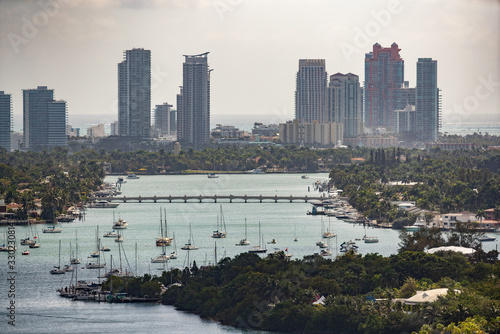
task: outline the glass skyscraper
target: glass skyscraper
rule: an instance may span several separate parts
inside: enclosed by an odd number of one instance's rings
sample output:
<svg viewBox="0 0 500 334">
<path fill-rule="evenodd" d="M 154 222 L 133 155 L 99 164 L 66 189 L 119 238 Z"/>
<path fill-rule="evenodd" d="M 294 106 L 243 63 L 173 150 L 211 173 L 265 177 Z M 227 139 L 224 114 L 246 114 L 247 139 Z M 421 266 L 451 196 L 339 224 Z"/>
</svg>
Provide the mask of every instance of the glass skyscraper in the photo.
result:
<svg viewBox="0 0 500 334">
<path fill-rule="evenodd" d="M 0 91 L 0 147 L 5 149 L 10 152 L 11 148 L 11 144 L 12 122 L 12 113 L 11 94 L 5 94 L 4 91 Z"/>
<path fill-rule="evenodd" d="M 66 101 L 54 101 L 54 89 L 49 89 L 45 86 L 38 86 L 37 89 L 31 89 L 23 90 L 23 121 L 24 143 L 24 148 L 32 151 L 50 150 L 56 147 L 67 147 L 66 124 L 67 120 Z"/>
<path fill-rule="evenodd" d="M 118 64 L 118 131 L 120 136 L 127 136 L 141 138 L 150 138 L 151 132 L 151 51 L 140 48 L 135 48 L 124 52 L 124 60 Z"/>
<path fill-rule="evenodd" d="M 190 145 L 199 146 L 207 144 L 210 139 L 210 71 L 208 63 L 208 57 L 209 51 L 205 53 L 196 55 L 184 55 L 185 61 L 183 64 L 183 84 L 181 88 L 181 92 L 177 98 L 177 137 L 179 142 Z"/>
<path fill-rule="evenodd" d="M 418 58 L 417 65 L 416 98 L 415 96 L 416 107 L 416 111 L 415 115 L 416 119 L 416 126 L 415 131 L 418 139 L 425 141 L 437 141 L 440 125 L 440 115 L 439 92 L 437 85 L 437 61 L 430 58 Z"/>
</svg>

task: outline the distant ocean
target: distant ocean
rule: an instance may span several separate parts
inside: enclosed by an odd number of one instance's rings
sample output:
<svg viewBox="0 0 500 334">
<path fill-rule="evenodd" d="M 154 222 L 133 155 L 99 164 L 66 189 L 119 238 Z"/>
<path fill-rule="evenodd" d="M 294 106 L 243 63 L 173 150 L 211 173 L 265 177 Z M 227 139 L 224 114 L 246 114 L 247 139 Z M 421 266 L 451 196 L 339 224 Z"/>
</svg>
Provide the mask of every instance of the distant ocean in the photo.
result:
<svg viewBox="0 0 500 334">
<path fill-rule="evenodd" d="M 442 133 L 462 135 L 477 133 L 495 135 L 500 135 L 500 115 L 478 115 L 474 117 L 475 121 L 447 123 L 445 118 L 441 131 Z M 254 126 L 255 121 L 265 124 L 274 124 L 283 123 L 293 118 L 293 115 L 283 115 L 274 113 L 268 114 L 242 114 L 238 115 L 234 114 L 229 115 L 225 114 L 211 114 L 211 128 L 215 128 L 216 124 L 228 125 L 232 125 L 242 130 L 251 130 Z M 87 128 L 97 125 L 101 123 L 105 125 L 105 131 L 110 134 L 110 123 L 115 122 L 117 118 L 114 114 L 96 115 L 92 114 L 88 115 L 76 114 L 69 114 L 68 119 L 68 124 L 75 128 L 80 128 L 80 134 L 85 135 Z M 14 115 L 14 131 L 22 131 L 22 115 Z"/>
</svg>

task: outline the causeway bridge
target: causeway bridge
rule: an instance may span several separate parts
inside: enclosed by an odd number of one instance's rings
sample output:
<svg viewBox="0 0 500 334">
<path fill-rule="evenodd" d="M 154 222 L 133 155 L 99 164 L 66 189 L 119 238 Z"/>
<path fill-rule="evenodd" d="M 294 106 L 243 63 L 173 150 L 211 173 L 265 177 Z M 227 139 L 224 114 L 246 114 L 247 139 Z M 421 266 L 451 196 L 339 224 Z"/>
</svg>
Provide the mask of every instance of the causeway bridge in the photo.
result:
<svg viewBox="0 0 500 334">
<path fill-rule="evenodd" d="M 125 196 L 101 197 L 95 198 L 101 200 L 106 200 L 116 202 L 121 202 L 125 203 L 134 201 L 139 203 L 144 202 L 166 202 L 170 203 L 175 202 L 182 202 L 186 203 L 191 202 L 195 202 L 212 201 L 216 203 L 220 200 L 227 201 L 231 203 L 234 201 L 238 201 L 246 203 L 250 201 L 253 202 L 257 202 L 261 203 L 265 201 L 278 203 L 279 202 L 287 202 L 291 203 L 295 201 L 307 202 L 327 199 L 325 197 L 313 196 L 300 196 L 258 195 L 179 195 L 174 196 L 170 195 L 168 196 Z"/>
</svg>

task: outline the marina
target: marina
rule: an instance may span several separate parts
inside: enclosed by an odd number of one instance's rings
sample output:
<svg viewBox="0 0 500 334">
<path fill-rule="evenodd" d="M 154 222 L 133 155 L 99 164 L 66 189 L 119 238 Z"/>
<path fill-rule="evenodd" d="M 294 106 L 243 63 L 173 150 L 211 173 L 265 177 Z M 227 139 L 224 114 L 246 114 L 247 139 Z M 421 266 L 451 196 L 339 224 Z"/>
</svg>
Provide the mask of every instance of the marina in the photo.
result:
<svg viewBox="0 0 500 334">
<path fill-rule="evenodd" d="M 28 246 L 19 247 L 16 256 L 18 291 L 16 301 L 19 311 L 17 332 L 26 332 L 32 323 L 40 323 L 37 333 L 52 333 L 59 327 L 75 333 L 111 331 L 121 321 L 129 325 L 119 327 L 121 332 L 140 332 L 147 328 L 153 330 L 158 326 L 169 326 L 173 331 L 184 332 L 190 327 L 192 332 L 223 333 L 242 333 L 242 331 L 206 321 L 164 305 L 134 304 L 83 303 L 60 297 L 57 289 L 73 286 L 77 280 L 97 284 L 107 272 L 117 267 L 115 263 L 122 256 L 122 271 L 132 274 L 161 275 L 160 269 L 181 268 L 194 261 L 200 266 L 214 264 L 216 255 L 212 236 L 220 209 L 220 203 L 208 202 L 174 202 L 167 204 L 148 202 L 123 202 L 116 209 L 88 208 L 85 212 L 85 219 L 63 224 L 63 233 L 42 234 L 42 240 L 33 237 L 39 235 L 33 226 L 16 226 L 17 241 L 28 238 L 42 246 L 31 250 L 29 256 L 21 256 L 21 251 Z M 328 239 L 327 248 L 320 249 L 316 244 L 321 235 L 321 216 L 307 215 L 312 205 L 303 201 L 286 204 L 287 202 L 234 202 L 230 205 L 224 205 L 223 211 L 227 237 L 216 239 L 218 260 L 245 252 L 256 246 L 261 248 L 274 238 L 276 242 L 268 252 L 287 249 L 292 259 L 321 252 L 328 259 L 342 254 L 340 245 L 359 238 L 355 245 L 359 254 L 376 253 L 386 256 L 397 253 L 399 239 L 397 230 L 365 227 L 332 217 L 323 217 L 325 231 L 337 235 Z M 312 190 L 311 184 L 317 180 L 327 181 L 328 174 L 309 174 L 309 179 L 302 179 L 298 174 L 260 175 L 247 174 L 235 175 L 221 175 L 216 179 L 209 179 L 204 175 L 168 176 L 144 176 L 121 185 L 123 196 L 182 195 L 186 193 L 251 195 L 270 194 L 312 198 L 327 195 Z M 82 259 L 73 272 L 67 272 L 63 275 L 50 275 L 50 270 L 59 262 L 59 240 L 61 240 L 61 268 L 70 256 L 70 242 Z M 112 229 L 113 213 L 132 223 L 123 231 L 125 235 L 123 242 L 115 244 L 114 237 L 102 237 Z M 155 245 L 160 229 L 159 212 L 161 207 L 165 209 L 163 217 L 167 217 L 169 236 L 173 236 L 171 246 L 165 246 L 165 252 Z M 176 245 L 183 246 L 187 241 L 198 247 L 197 251 L 175 251 Z M 377 236 L 379 243 L 363 243 L 363 235 Z M 484 250 L 495 249 L 498 245 L 498 240 L 483 243 Z M 87 258 L 90 254 L 107 246 L 111 251 L 101 252 L 99 258 Z M 161 254 L 169 257 L 166 263 L 150 263 Z M 0 273 L 1 288 L 5 292 L 6 272 Z M 0 261 L 7 262 L 7 253 L 0 253 Z M 105 182 L 116 182 L 116 176 L 108 176 Z M 259 222 L 264 241 L 259 240 Z M 489 237 L 496 237 L 496 233 L 489 233 Z M 103 232 L 96 235 L 97 227 Z M 241 239 L 249 242 L 240 245 Z M 192 322 L 185 328 L 185 321 Z M 4 315 L 6 311 L 4 307 L 0 314 Z M 137 246 L 137 260 L 134 254 Z"/>
</svg>

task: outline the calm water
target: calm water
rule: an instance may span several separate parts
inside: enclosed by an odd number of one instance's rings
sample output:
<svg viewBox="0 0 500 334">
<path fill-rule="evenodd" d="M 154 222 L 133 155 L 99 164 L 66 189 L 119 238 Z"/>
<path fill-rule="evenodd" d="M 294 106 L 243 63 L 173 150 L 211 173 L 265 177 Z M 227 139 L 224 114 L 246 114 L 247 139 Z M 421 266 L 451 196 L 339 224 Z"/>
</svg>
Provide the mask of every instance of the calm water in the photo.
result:
<svg viewBox="0 0 500 334">
<path fill-rule="evenodd" d="M 171 307 L 160 305 L 128 305 L 76 302 L 60 298 L 56 292 L 57 287 L 67 286 L 76 280 L 76 273 L 54 276 L 49 273 L 50 269 L 58 263 L 58 244 L 62 240 L 61 265 L 69 261 L 70 242 L 75 251 L 76 238 L 78 234 L 78 252 L 83 264 L 96 248 L 96 232 L 98 227 L 100 236 L 111 230 L 113 215 L 127 220 L 129 227 L 123 231 L 124 239 L 121 261 L 123 267 L 135 272 L 143 273 L 161 274 L 162 264 L 150 264 L 150 259 L 159 255 L 161 248 L 155 246 L 155 237 L 159 236 L 160 209 L 166 209 L 169 235 L 175 234 L 178 259 L 169 261 L 168 267 L 182 267 L 186 265 L 188 252 L 180 249 L 190 238 L 190 224 L 194 243 L 200 249 L 189 252 L 190 263 L 195 260 L 198 266 L 215 262 L 215 242 L 217 242 L 217 257 L 232 256 L 248 250 L 251 246 L 235 246 L 245 235 L 245 217 L 247 221 L 248 239 L 252 245 L 259 245 L 259 221 L 268 252 L 285 249 L 297 259 L 320 251 L 315 243 L 321 239 L 322 224 L 337 234 L 336 238 L 330 239 L 333 253 L 337 253 L 340 243 L 367 235 L 379 237 L 380 242 L 376 244 L 357 243 L 361 254 L 377 252 L 384 255 L 397 253 L 398 232 L 390 229 L 367 229 L 337 220 L 305 215 L 311 208 L 310 204 L 297 202 L 265 203 L 242 203 L 236 201 L 232 203 L 225 202 L 183 203 L 122 203 L 115 209 L 87 209 L 85 220 L 62 224 L 63 232 L 59 234 L 41 234 L 42 225 L 35 227 L 16 226 L 16 236 L 18 240 L 38 232 L 41 248 L 31 249 L 29 257 L 20 255 L 25 246 L 20 246 L 16 256 L 16 327 L 7 326 L 6 308 L 10 300 L 7 296 L 7 253 L 1 253 L 0 292 L 1 297 L 0 322 L 0 333 L 33 331 L 37 333 L 71 332 L 76 333 L 134 332 L 156 331 L 160 328 L 168 328 L 171 333 L 236 333 L 249 332 L 226 327 L 210 321 L 202 320 L 198 316 L 177 311 Z M 204 175 L 172 176 L 143 176 L 139 179 L 127 181 L 122 188 L 124 196 L 209 195 L 232 195 L 254 194 L 287 196 L 292 195 L 318 196 L 319 192 L 313 192 L 312 182 L 327 179 L 327 174 L 311 174 L 309 179 L 302 179 L 298 174 L 258 175 L 222 175 L 217 179 L 209 179 Z M 101 238 L 102 244 L 112 249 L 102 257 L 109 264 L 112 254 L 114 267 L 119 266 L 120 259 L 117 244 L 113 239 Z M 228 234 L 227 238 L 214 240 L 210 237 L 216 226 L 221 204 Z M 97 282 L 97 270 L 79 269 L 77 279 Z M 485 243 L 484 249 L 492 249 L 497 247 L 497 242 Z M 166 251 L 171 253 L 176 248 L 173 243 Z M 107 177 L 107 182 L 115 182 L 117 177 Z M 277 244 L 266 244 L 276 238 Z M 137 259 L 134 253 L 137 245 Z M 295 235 L 299 241 L 294 242 Z"/>
</svg>

